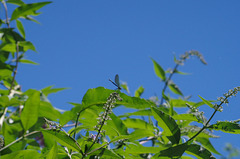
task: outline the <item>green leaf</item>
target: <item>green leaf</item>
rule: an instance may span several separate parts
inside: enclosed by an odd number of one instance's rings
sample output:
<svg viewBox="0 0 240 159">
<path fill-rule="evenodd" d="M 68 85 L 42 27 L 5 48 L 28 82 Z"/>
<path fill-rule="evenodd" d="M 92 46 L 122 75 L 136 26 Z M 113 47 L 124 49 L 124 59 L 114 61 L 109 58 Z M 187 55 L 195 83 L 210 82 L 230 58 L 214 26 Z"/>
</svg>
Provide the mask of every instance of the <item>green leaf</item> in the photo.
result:
<svg viewBox="0 0 240 159">
<path fill-rule="evenodd" d="M 164 81 L 166 80 L 165 73 L 165 72 L 162 68 L 155 60 L 151 58 L 151 59 L 153 62 L 154 66 L 155 74 Z"/>
<path fill-rule="evenodd" d="M 8 96 L 1 96 L 0 99 L 0 106 L 3 107 L 7 107 L 9 102 L 9 100 Z"/>
<path fill-rule="evenodd" d="M 112 120 L 108 120 L 107 123 L 107 125 L 105 125 L 104 124 L 103 129 L 106 130 L 106 134 L 110 135 L 110 137 L 114 137 L 122 135 L 126 135 L 128 134 L 127 129 L 127 128 L 124 124 L 122 120 L 115 115 L 113 114 L 108 115 L 110 116 Z"/>
<path fill-rule="evenodd" d="M 123 121 L 124 125 L 126 125 L 126 127 L 131 128 L 138 129 L 142 129 L 153 130 L 154 128 L 154 126 L 150 124 L 143 120 L 139 119 L 136 119 L 128 118 L 124 120 Z"/>
<path fill-rule="evenodd" d="M 200 96 L 199 96 L 203 102 L 207 105 L 212 108 L 214 108 L 213 104 L 209 101 Z"/>
<path fill-rule="evenodd" d="M 144 91 L 144 90 L 143 86 L 140 86 L 135 92 L 135 97 L 140 97 Z"/>
<path fill-rule="evenodd" d="M 151 110 L 149 109 L 144 109 L 146 110 L 141 110 L 134 112 L 130 113 L 126 113 L 123 115 L 118 116 L 120 117 L 120 118 L 132 116 L 151 116 L 152 114 Z"/>
<path fill-rule="evenodd" d="M 203 123 L 199 120 L 198 120 L 196 116 L 192 114 L 178 114 L 173 116 L 172 117 L 176 120 L 184 120 L 193 121 L 200 122 Z"/>
<path fill-rule="evenodd" d="M 135 131 L 130 134 L 128 139 L 130 140 L 128 141 L 132 141 L 132 142 L 140 139 L 152 136 L 153 138 L 155 136 L 153 132 L 155 132 L 153 130 L 143 129 L 136 129 Z"/>
<path fill-rule="evenodd" d="M 16 140 L 19 136 L 18 136 L 20 132 L 22 132 L 23 129 L 21 124 L 18 119 L 17 122 L 14 123 L 10 125 L 8 123 L 4 122 L 3 123 L 2 127 L 1 131 L 2 129 L 2 134 L 4 137 L 4 144 L 7 145 Z M 23 147 L 24 147 L 26 143 L 22 142 L 18 142 L 14 144 L 9 147 L 10 150 L 13 151 L 17 151 L 23 149 Z"/>
<path fill-rule="evenodd" d="M 21 63 L 30 64 L 39 65 L 39 64 L 34 62 L 30 60 L 24 59 L 20 59 L 19 62 Z"/>
<path fill-rule="evenodd" d="M 17 43 L 20 45 L 18 46 L 22 47 L 22 51 L 25 52 L 29 50 L 31 50 L 37 52 L 33 44 L 29 41 L 21 41 Z"/>
<path fill-rule="evenodd" d="M 69 88 L 51 88 L 54 86 L 49 86 L 45 88 L 44 88 L 41 90 L 43 94 L 47 96 L 52 93 L 56 93 L 63 90 L 67 89 Z"/>
<path fill-rule="evenodd" d="M 182 135 L 185 135 L 189 137 L 190 138 L 194 136 L 195 134 L 201 130 L 201 128 L 196 126 L 189 126 L 181 128 L 181 131 Z M 214 135 L 205 129 L 205 130 L 202 131 L 198 136 L 198 137 L 211 138 L 219 138 L 219 136 Z"/>
<path fill-rule="evenodd" d="M 157 108 L 155 107 L 151 107 L 154 118 L 158 121 L 158 125 L 162 128 L 163 128 L 164 131 L 167 137 L 172 143 L 173 144 L 178 144 L 180 139 L 180 130 L 174 119 L 170 116 L 161 111 Z"/>
<path fill-rule="evenodd" d="M 21 151 L 16 151 L 9 154 L 8 154 L 1 156 L 1 159 L 17 159 L 21 158 L 28 159 L 32 159 L 34 155 L 34 158 L 38 158 L 42 155 L 40 154 L 39 154 L 37 150 L 19 150 Z"/>
<path fill-rule="evenodd" d="M 205 148 L 212 152 L 216 154 L 221 155 L 213 146 L 208 138 L 198 137 L 197 136 L 196 141 L 201 143 Z"/>
<path fill-rule="evenodd" d="M 129 95 L 130 92 L 128 86 L 126 82 L 125 81 L 122 85 L 121 83 L 121 87 L 125 90 L 126 90 Z"/>
<path fill-rule="evenodd" d="M 59 119 L 61 115 L 61 113 L 52 106 L 51 103 L 42 101 L 41 100 L 39 109 L 38 114 L 39 117 L 44 117 L 52 121 L 57 121 L 57 119 Z"/>
<path fill-rule="evenodd" d="M 38 91 L 34 91 L 34 93 L 30 96 L 29 97 L 25 103 L 24 108 L 21 114 L 21 121 L 25 131 L 32 127 L 37 121 L 38 119 L 38 113 L 40 102 L 40 92 Z"/>
<path fill-rule="evenodd" d="M 0 48 L 2 52 L 3 51 L 12 52 L 16 52 L 16 44 L 14 43 L 2 43 Z"/>
<path fill-rule="evenodd" d="M 24 39 L 25 37 L 25 32 L 23 24 L 20 22 L 22 21 L 16 20 L 16 24 L 17 28 L 22 36 L 23 36 Z"/>
<path fill-rule="evenodd" d="M 25 4 L 25 3 L 21 1 L 23 0 L 7 0 L 7 3 L 16 4 L 14 5 L 19 5 L 20 6 Z"/>
<path fill-rule="evenodd" d="M 164 150 L 162 150 L 158 153 L 153 156 L 153 158 L 160 158 L 164 157 L 171 158 L 180 158 L 184 152 L 188 149 L 189 146 L 188 143 L 185 143 L 178 145 L 168 148 Z"/>
<path fill-rule="evenodd" d="M 201 146 L 196 144 L 191 144 L 186 151 L 186 153 L 193 155 L 199 159 L 215 159 L 215 158 L 208 150 Z"/>
<path fill-rule="evenodd" d="M 82 103 L 85 107 L 85 109 L 94 105 L 101 105 L 105 104 L 107 99 L 111 93 L 116 92 L 116 91 L 110 90 L 102 87 L 98 87 L 98 88 L 89 89 L 84 96 L 82 100 Z M 156 105 L 152 102 L 141 98 L 134 97 L 131 97 L 119 91 L 117 91 L 123 100 L 121 101 L 116 101 L 116 104 L 123 105 L 129 108 L 142 109 L 146 108 L 150 108 L 152 105 Z"/>
<path fill-rule="evenodd" d="M 55 141 L 54 144 L 50 151 L 47 153 L 47 155 L 46 159 L 57 159 L 58 157 L 57 153 L 58 155 L 58 149 L 57 144 Z"/>
<path fill-rule="evenodd" d="M 21 103 L 23 102 L 19 101 L 17 97 L 11 98 L 9 101 L 9 97 L 6 95 L 2 96 L 0 96 L 0 106 L 4 107 L 13 106 L 19 106 L 20 102 Z"/>
<path fill-rule="evenodd" d="M 75 114 L 71 111 L 66 111 L 62 114 L 61 114 L 59 122 L 61 125 L 64 125 L 68 123 L 69 121 L 74 119 L 75 116 L 76 118 L 76 114 Z"/>
<path fill-rule="evenodd" d="M 236 134 L 240 134 L 240 124 L 234 123 L 235 122 L 225 121 L 218 121 L 217 123 L 212 125 L 208 126 L 209 129 L 219 130 L 224 132 L 227 133 Z"/>
<path fill-rule="evenodd" d="M 53 130 L 41 130 L 44 136 L 46 134 L 53 136 L 51 137 L 54 138 L 56 141 L 57 142 L 64 146 L 66 146 L 66 147 L 78 152 L 82 152 L 81 151 L 79 144 L 70 136 L 66 134 L 61 131 Z"/>
<path fill-rule="evenodd" d="M 44 6 L 51 3 L 52 2 L 40 2 L 38 3 L 26 4 L 22 5 L 14 10 L 12 14 L 11 20 L 14 20 L 20 17 L 26 18 L 26 17 L 30 15 L 35 16 L 39 15 L 40 14 L 35 12 Z"/>
<path fill-rule="evenodd" d="M 171 81 L 168 85 L 169 88 L 173 93 L 183 96 L 183 95 L 178 86 L 172 82 Z"/>
<path fill-rule="evenodd" d="M 187 103 L 191 105 L 195 105 L 195 102 L 188 101 L 183 99 L 172 99 L 171 98 L 170 103 L 173 107 L 187 107 L 186 104 Z"/>
<path fill-rule="evenodd" d="M 137 154 L 141 154 L 152 153 L 156 153 L 160 151 L 162 149 L 158 147 L 146 147 L 136 143 L 137 144 L 134 144 L 128 145 L 125 151 L 129 154 L 134 154 L 132 155 Z"/>
</svg>

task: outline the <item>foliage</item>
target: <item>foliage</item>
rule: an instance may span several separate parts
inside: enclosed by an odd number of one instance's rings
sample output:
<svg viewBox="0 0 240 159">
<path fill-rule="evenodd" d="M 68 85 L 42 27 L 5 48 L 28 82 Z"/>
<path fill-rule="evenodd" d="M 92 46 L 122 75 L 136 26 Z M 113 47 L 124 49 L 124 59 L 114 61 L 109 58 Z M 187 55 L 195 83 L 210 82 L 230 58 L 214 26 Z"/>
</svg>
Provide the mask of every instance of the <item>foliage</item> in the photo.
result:
<svg viewBox="0 0 240 159">
<path fill-rule="evenodd" d="M 26 40 L 24 27 L 20 19 L 33 21 L 39 23 L 32 17 L 39 15 L 38 10 L 52 2 L 47 2 L 31 3 L 27 4 L 20 0 L 1 0 L 5 13 L 6 19 L 0 19 L 0 36 L 1 40 L 0 47 L 0 80 L 1 84 L 0 93 L 0 154 L 2 159 L 9 158 L 53 158 L 151 158 L 192 158 L 184 155 L 188 154 L 199 158 L 215 158 L 212 153 L 221 155 L 210 142 L 210 138 L 214 138 L 218 137 L 208 130 L 219 130 L 227 133 L 240 134 L 240 129 L 239 120 L 233 121 L 220 121 L 211 125 L 209 123 L 217 111 L 222 111 L 222 105 L 228 102 L 229 98 L 236 95 L 240 88 L 237 87 L 225 94 L 216 101 L 210 101 L 200 97 L 201 101 L 197 102 L 193 102 L 186 98 L 176 83 L 172 81 L 173 74 L 186 74 L 179 71 L 178 67 L 183 64 L 191 56 L 197 56 L 204 65 L 206 63 L 201 54 L 197 51 L 191 51 L 187 52 L 178 59 L 174 59 L 176 64 L 173 69 L 165 70 L 152 58 L 155 73 L 165 85 L 163 89 L 161 98 L 147 99 L 140 98 L 144 90 L 143 85 L 136 90 L 134 97 L 122 93 L 119 84 L 116 91 L 100 87 L 88 90 L 85 94 L 81 103 L 71 103 L 74 107 L 61 114 L 58 110 L 53 107 L 47 98 L 49 94 L 63 90 L 66 88 L 53 88 L 49 86 L 43 89 L 39 90 L 30 89 L 24 92 L 21 91 L 21 86 L 16 80 L 18 65 L 20 63 L 36 64 L 36 63 L 24 58 L 26 53 L 30 50 L 37 51 L 31 42 Z M 203 116 L 203 112 L 199 112 L 199 107 L 206 104 L 214 111 L 212 115 L 208 120 Z M 121 115 L 112 113 L 112 110 L 119 106 L 134 109 L 134 112 Z M 176 107 L 184 107 L 188 108 L 188 112 L 179 115 L 174 109 Z M 165 94 L 167 88 L 180 97 L 176 100 L 170 96 Z M 16 6 L 10 19 L 7 8 L 11 3 Z M 125 83 L 122 88 L 128 91 L 128 87 Z M 15 23 L 16 27 L 12 27 Z"/>
</svg>

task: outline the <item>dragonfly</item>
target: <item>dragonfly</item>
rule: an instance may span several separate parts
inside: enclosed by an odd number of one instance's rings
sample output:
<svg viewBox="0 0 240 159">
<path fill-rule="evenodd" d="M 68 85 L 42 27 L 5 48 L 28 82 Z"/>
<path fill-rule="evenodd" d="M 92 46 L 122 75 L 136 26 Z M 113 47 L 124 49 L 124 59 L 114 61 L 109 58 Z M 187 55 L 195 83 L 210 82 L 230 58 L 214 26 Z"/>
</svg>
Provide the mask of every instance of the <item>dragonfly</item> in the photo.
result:
<svg viewBox="0 0 240 159">
<path fill-rule="evenodd" d="M 119 79 L 119 75 L 117 73 L 115 76 L 115 82 L 113 82 L 110 78 L 109 81 L 112 82 L 117 88 L 117 89 L 121 90 Z"/>
</svg>

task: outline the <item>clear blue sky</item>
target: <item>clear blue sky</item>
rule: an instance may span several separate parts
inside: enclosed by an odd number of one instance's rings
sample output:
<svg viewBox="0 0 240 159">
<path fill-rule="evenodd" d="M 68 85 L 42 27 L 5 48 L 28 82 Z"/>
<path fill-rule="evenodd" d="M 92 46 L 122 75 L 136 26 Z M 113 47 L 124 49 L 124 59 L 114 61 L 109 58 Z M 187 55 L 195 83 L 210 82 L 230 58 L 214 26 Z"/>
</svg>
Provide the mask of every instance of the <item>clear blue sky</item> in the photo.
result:
<svg viewBox="0 0 240 159">
<path fill-rule="evenodd" d="M 120 80 L 128 83 L 132 96 L 137 88 L 142 85 L 145 89 L 143 97 L 148 98 L 156 94 L 160 96 L 163 85 L 154 73 L 153 66 L 150 57 L 154 58 L 164 69 L 174 66 L 173 57 L 178 56 L 189 50 L 198 50 L 203 54 L 208 65 L 204 65 L 196 58 L 189 59 L 184 66 L 180 67 L 180 71 L 191 73 L 187 76 L 176 75 L 172 78 L 185 95 L 192 95 L 192 100 L 199 101 L 198 94 L 207 99 L 214 100 L 235 86 L 239 86 L 240 80 L 239 65 L 240 53 L 240 20 L 239 0 L 225 1 L 221 0 L 203 1 L 194 1 L 190 0 L 180 1 L 166 1 L 158 0 L 146 1 L 142 0 L 122 1 L 109 1 L 57 0 L 40 10 L 44 13 L 37 17 L 41 25 L 24 21 L 27 39 L 33 42 L 37 48 L 38 54 L 30 52 L 26 57 L 41 64 L 37 66 L 21 65 L 17 79 L 25 91 L 30 88 L 40 89 L 50 85 L 57 87 L 70 87 L 71 89 L 49 96 L 54 106 L 68 111 L 72 107 L 66 102 L 75 102 L 80 103 L 85 92 L 90 88 L 102 86 L 111 89 L 116 88 L 107 80 L 113 78 L 117 72 L 120 76 Z M 230 99 L 230 104 L 224 107 L 224 112 L 216 114 L 212 122 L 219 120 L 239 120 L 240 94 L 236 97 Z M 239 135 L 226 134 L 215 132 L 222 138 L 210 140 L 221 153 L 225 143 L 229 142 L 240 149 L 240 140 Z M 204 109 L 208 118 L 213 110 Z"/>
</svg>

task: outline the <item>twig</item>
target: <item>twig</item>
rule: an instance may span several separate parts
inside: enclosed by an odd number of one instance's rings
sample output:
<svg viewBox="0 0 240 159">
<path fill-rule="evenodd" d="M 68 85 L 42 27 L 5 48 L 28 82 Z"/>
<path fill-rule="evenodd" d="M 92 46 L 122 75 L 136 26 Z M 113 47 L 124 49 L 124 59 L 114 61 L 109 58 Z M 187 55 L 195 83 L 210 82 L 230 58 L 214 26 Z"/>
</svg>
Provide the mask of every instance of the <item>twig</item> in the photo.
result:
<svg viewBox="0 0 240 159">
<path fill-rule="evenodd" d="M 9 89 L 9 94 L 7 95 L 11 95 L 12 90 L 14 86 L 14 82 L 16 77 L 18 67 L 19 59 L 19 50 L 18 41 L 16 44 L 16 62 L 15 69 L 13 73 L 13 77 L 10 88 Z M 4 110 L 3 114 L 0 119 L 0 125 L 1 127 L 4 120 L 6 114 L 8 110 L 8 108 L 7 106 Z"/>
<path fill-rule="evenodd" d="M 194 136 L 190 138 L 187 142 L 189 142 L 199 135 L 208 125 L 211 120 L 218 110 L 220 106 L 224 103 L 225 100 L 228 100 L 226 99 L 232 95 L 231 93 L 229 96 L 225 97 L 225 99 L 216 107 L 214 112 L 206 123 Z"/>
<path fill-rule="evenodd" d="M 3 0 L 2 3 L 4 7 L 5 11 L 6 21 L 7 27 L 10 28 L 10 23 L 8 17 L 8 11 L 7 6 L 5 0 Z"/>
<path fill-rule="evenodd" d="M 165 83 L 164 87 L 162 91 L 162 93 L 164 93 L 169 83 L 169 82 L 171 79 L 173 75 L 177 69 L 177 68 L 179 65 L 180 64 L 176 64 L 173 70 L 170 74 Z M 163 96 L 163 94 L 161 98 L 160 105 L 164 104 L 163 103 L 163 98 L 164 100 Z"/>
<path fill-rule="evenodd" d="M 24 135 L 21 137 L 20 137 L 9 144 L 4 147 L 0 149 L 0 152 L 4 150 L 17 142 L 23 139 L 24 138 L 37 133 L 40 133 L 42 131 L 34 131 L 29 133 L 25 135 Z"/>
</svg>

